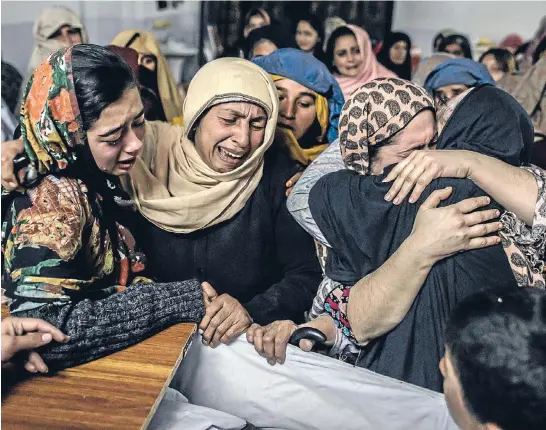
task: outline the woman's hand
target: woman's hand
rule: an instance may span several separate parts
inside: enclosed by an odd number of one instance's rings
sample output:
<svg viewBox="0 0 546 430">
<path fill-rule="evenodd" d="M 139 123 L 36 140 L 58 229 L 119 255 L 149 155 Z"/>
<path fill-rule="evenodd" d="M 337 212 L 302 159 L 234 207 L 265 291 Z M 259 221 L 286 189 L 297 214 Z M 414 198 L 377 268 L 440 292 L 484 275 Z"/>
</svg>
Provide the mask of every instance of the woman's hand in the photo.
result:
<svg viewBox="0 0 546 430">
<path fill-rule="evenodd" d="M 299 171 L 301 172 L 298 172 L 286 182 L 286 186 L 287 188 L 285 193 L 287 197 L 290 195 L 294 186 L 301 177 L 303 173 L 303 171 Z"/>
<path fill-rule="evenodd" d="M 466 178 L 470 177 L 470 162 L 472 155 L 469 151 L 459 150 L 415 150 L 408 157 L 395 166 L 383 182 L 394 182 L 385 197 L 385 200 L 391 201 L 395 204 L 400 204 L 411 191 L 410 203 L 416 202 L 421 195 L 426 186 L 430 184 L 432 180 L 442 177 L 459 178 Z"/>
<path fill-rule="evenodd" d="M 203 342 L 208 345 L 214 348 L 221 343 L 227 344 L 242 334 L 252 323 L 252 319 L 240 302 L 227 294 L 218 295 L 214 289 L 207 281 L 202 284 L 205 307 L 205 315 L 199 326 L 203 332 Z"/>
<path fill-rule="evenodd" d="M 284 363 L 286 356 L 286 351 L 289 340 L 292 335 L 298 328 L 305 327 L 312 327 L 320 330 L 326 335 L 327 339 L 326 344 L 333 344 L 336 336 L 335 325 L 330 316 L 321 316 L 310 322 L 298 326 L 291 320 L 276 321 L 266 326 L 261 326 L 257 324 L 253 324 L 247 331 L 247 342 L 254 344 L 255 350 L 261 355 L 265 357 L 270 365 L 278 363 Z M 300 340 L 299 347 L 304 351 L 311 351 L 314 345 L 313 341 L 306 339 Z"/>
<path fill-rule="evenodd" d="M 21 318 L 9 316 L 3 319 L 1 324 L 2 330 L 2 339 L 1 358 L 2 366 L 10 361 L 14 355 L 20 351 L 29 350 L 28 357 L 24 365 L 26 370 L 33 373 L 39 372 L 44 373 L 48 372 L 48 368 L 38 353 L 32 350 L 50 343 L 53 340 L 62 343 L 68 342 L 69 338 L 58 329 L 45 321 L 39 319 L 29 318 Z"/>
<path fill-rule="evenodd" d="M 412 232 L 408 239 L 413 241 L 415 248 L 421 250 L 425 258 L 430 259 L 431 264 L 456 253 L 460 251 L 482 248 L 498 244 L 501 239 L 497 236 L 484 236 L 502 229 L 502 222 L 486 222 L 499 217 L 500 212 L 496 209 L 476 211 L 490 203 L 490 197 L 478 197 L 466 199 L 448 206 L 438 208 L 439 203 L 449 197 L 452 192 L 452 188 L 448 187 L 443 189 L 434 191 L 421 206 L 415 220 Z"/>
<path fill-rule="evenodd" d="M 16 140 L 8 141 L 1 143 L 1 183 L 4 188 L 9 191 L 12 191 L 19 187 L 19 183 L 15 175 L 13 162 L 20 153 L 21 155 L 24 151 L 24 146 L 21 138 Z"/>
</svg>

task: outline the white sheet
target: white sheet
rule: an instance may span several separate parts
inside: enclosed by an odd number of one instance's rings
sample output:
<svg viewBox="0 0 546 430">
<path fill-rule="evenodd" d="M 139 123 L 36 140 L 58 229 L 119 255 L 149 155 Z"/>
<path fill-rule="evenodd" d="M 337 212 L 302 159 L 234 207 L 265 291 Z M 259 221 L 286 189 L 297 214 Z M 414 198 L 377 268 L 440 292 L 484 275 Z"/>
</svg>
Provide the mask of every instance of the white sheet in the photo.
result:
<svg viewBox="0 0 546 430">
<path fill-rule="evenodd" d="M 230 346 L 221 345 L 215 349 L 202 345 L 200 337 L 196 338 L 171 386 L 184 394 L 192 404 L 207 407 L 239 417 L 260 428 L 298 430 L 320 429 L 427 430 L 453 430 L 458 429 L 449 416 L 443 395 L 389 378 L 318 354 L 304 352 L 290 345 L 285 364 L 270 366 L 263 357 L 259 356 L 243 335 Z"/>
</svg>

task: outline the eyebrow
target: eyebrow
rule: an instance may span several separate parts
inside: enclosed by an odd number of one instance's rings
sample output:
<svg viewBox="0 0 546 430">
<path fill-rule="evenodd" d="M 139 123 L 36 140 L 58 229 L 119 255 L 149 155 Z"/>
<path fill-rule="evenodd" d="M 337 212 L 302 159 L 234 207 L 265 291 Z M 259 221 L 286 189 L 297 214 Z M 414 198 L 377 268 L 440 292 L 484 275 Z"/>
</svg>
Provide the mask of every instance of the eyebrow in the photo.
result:
<svg viewBox="0 0 546 430">
<path fill-rule="evenodd" d="M 222 112 L 231 114 L 239 118 L 245 118 L 248 116 L 243 113 L 239 111 L 231 109 L 223 109 Z M 259 121 L 266 120 L 267 122 L 267 116 L 261 115 L 260 116 L 252 118 L 251 117 L 251 121 Z"/>
<path fill-rule="evenodd" d="M 121 124 L 121 125 L 114 128 L 103 134 L 100 134 L 99 137 L 108 137 L 113 135 L 120 131 L 124 126 L 124 124 Z M 138 113 L 140 114 L 136 115 L 134 119 L 138 118 L 144 114 L 144 108 Z"/>
</svg>

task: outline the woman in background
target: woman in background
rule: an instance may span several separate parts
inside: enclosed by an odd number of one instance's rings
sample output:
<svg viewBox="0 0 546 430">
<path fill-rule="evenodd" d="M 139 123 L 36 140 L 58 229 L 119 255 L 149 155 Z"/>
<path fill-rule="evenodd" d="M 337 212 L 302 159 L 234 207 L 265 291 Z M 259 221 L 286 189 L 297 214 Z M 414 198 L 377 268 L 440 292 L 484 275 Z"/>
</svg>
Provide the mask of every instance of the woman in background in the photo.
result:
<svg viewBox="0 0 546 430">
<path fill-rule="evenodd" d="M 278 49 L 295 47 L 294 37 L 286 32 L 283 27 L 277 24 L 271 24 L 254 30 L 250 32 L 246 40 L 245 57 L 250 60 L 256 57 L 268 55 Z"/>
<path fill-rule="evenodd" d="M 454 55 L 455 57 L 472 59 L 472 51 L 471 46 L 469 40 L 465 36 L 458 34 L 452 34 L 452 35 L 445 37 L 439 46 L 439 52 L 445 52 Z"/>
<path fill-rule="evenodd" d="M 332 34 L 328 42 L 326 57 L 326 64 L 327 64 L 342 90 L 345 100 L 359 87 L 374 79 L 381 77 L 396 77 L 396 75 L 380 64 L 377 60 L 373 52 L 370 38 L 367 32 L 358 26 L 351 25 L 348 25 L 337 28 Z"/>
<path fill-rule="evenodd" d="M 154 36 L 150 33 L 137 30 L 127 30 L 118 34 L 111 43 L 111 45 L 131 48 L 138 52 L 138 59 L 139 81 L 140 85 L 150 91 L 160 99 L 163 112 L 158 112 L 156 119 L 170 122 L 175 125 L 182 125 L 183 104 L 180 94 L 167 61 L 162 53 L 158 43 Z"/>
<path fill-rule="evenodd" d="M 523 39 L 520 35 L 513 33 L 508 35 L 499 43 L 498 47 L 501 48 L 505 49 L 509 51 L 513 54 L 515 54 L 518 49 L 519 48 L 524 44 L 524 40 Z"/>
<path fill-rule="evenodd" d="M 309 54 L 296 49 L 281 49 L 266 57 L 256 58 L 253 62 L 270 74 L 279 93 L 279 119 L 277 126 L 276 143 L 289 152 L 291 158 L 304 168 L 313 160 L 332 142 L 337 138 L 338 117 L 345 100 L 337 83 L 324 64 Z"/>
<path fill-rule="evenodd" d="M 502 80 L 505 75 L 516 72 L 517 70 L 517 66 L 515 58 L 511 52 L 506 49 L 498 48 L 494 48 L 487 51 L 480 57 L 479 62 L 485 65 L 493 78 L 497 83 Z"/>
<path fill-rule="evenodd" d="M 440 52 L 439 48 L 441 44 L 445 39 L 447 37 L 451 35 L 456 33 L 456 31 L 452 29 L 444 29 L 435 35 L 435 36 L 433 40 L 433 53 L 435 53 Z"/>
<path fill-rule="evenodd" d="M 264 26 L 271 24 L 271 19 L 268 13 L 262 8 L 251 8 L 245 17 L 243 29 L 243 37 L 247 38 L 251 31 Z"/>
<path fill-rule="evenodd" d="M 296 28 L 295 39 L 298 46 L 302 51 L 309 53 L 319 60 L 324 62 L 325 56 L 322 46 L 324 39 L 324 26 L 322 21 L 317 16 L 309 14 L 299 20 Z"/>
<path fill-rule="evenodd" d="M 378 61 L 389 70 L 393 72 L 399 77 L 406 80 L 410 80 L 412 72 L 411 61 L 411 40 L 407 34 L 400 32 L 394 32 L 388 34 L 377 57 Z"/>
<path fill-rule="evenodd" d="M 424 87 L 429 93 L 433 95 L 437 108 L 445 104 L 450 100 L 463 93 L 470 88 L 483 84 L 488 84 L 495 85 L 495 82 L 483 64 L 464 58 L 454 58 L 446 61 L 435 67 L 426 79 Z"/>
<path fill-rule="evenodd" d="M 29 74 L 33 73 L 36 68 L 52 53 L 61 48 L 65 48 L 80 43 L 87 43 L 88 40 L 85 28 L 77 15 L 68 8 L 61 6 L 55 6 L 44 9 L 34 24 L 33 30 L 35 41 L 35 46 L 29 64 Z"/>
</svg>

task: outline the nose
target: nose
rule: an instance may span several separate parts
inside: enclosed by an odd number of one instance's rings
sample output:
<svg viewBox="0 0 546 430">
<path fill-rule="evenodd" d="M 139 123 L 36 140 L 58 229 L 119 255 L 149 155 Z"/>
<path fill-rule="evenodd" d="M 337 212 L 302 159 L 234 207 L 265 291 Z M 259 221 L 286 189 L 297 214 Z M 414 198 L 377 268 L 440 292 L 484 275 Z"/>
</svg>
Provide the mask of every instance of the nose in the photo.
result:
<svg viewBox="0 0 546 430">
<path fill-rule="evenodd" d="M 279 112 L 282 117 L 291 120 L 295 119 L 296 113 L 296 108 L 295 103 L 291 103 L 288 101 L 282 101 L 279 107 Z"/>
<path fill-rule="evenodd" d="M 350 51 L 347 55 L 347 62 L 349 62 L 349 63 L 353 61 L 354 57 L 352 53 Z"/>
<path fill-rule="evenodd" d="M 128 133 L 126 137 L 126 141 L 124 147 L 124 152 L 132 156 L 137 156 L 140 151 L 143 145 L 142 141 L 139 138 L 134 132 L 135 131 L 131 129 L 129 133 Z"/>
<path fill-rule="evenodd" d="M 232 140 L 238 147 L 242 149 L 246 149 L 249 145 L 250 141 L 250 125 L 245 121 L 238 121 L 238 123 L 233 129 Z"/>
</svg>

